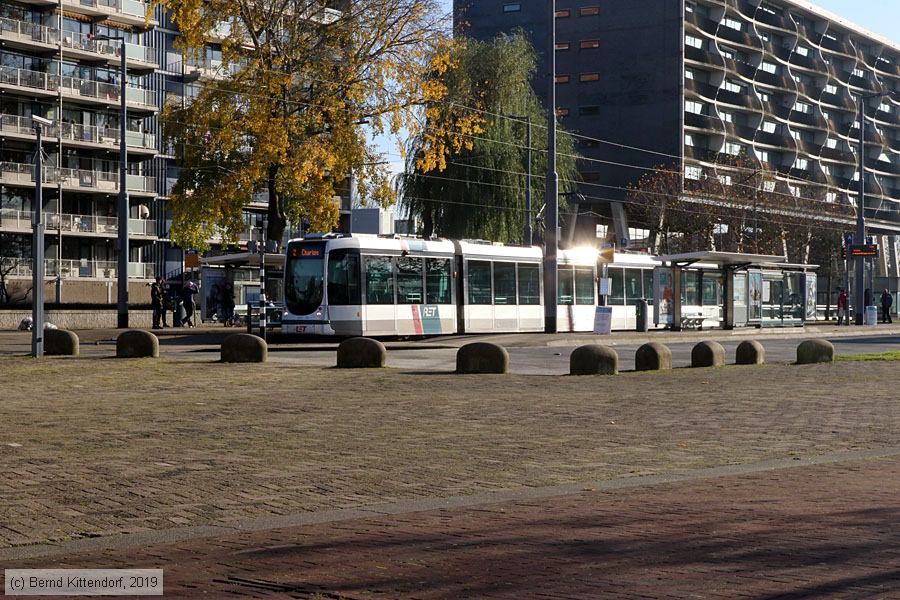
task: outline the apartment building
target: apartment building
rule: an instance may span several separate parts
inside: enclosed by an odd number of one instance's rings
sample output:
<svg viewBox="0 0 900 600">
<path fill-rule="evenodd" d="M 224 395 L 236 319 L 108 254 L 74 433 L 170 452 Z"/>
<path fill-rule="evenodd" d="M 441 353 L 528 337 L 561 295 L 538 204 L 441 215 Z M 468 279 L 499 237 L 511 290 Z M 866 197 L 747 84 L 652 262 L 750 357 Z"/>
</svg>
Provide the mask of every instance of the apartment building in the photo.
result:
<svg viewBox="0 0 900 600">
<path fill-rule="evenodd" d="M 34 156 L 37 142 L 32 116 L 41 116 L 54 122 L 44 133 L 45 168 L 42 176 L 46 230 L 47 277 L 61 278 L 64 301 L 104 301 L 115 296 L 118 220 L 116 201 L 119 189 L 120 57 L 124 51 L 127 64 L 127 181 L 130 203 L 128 220 L 130 236 L 129 276 L 141 284 L 155 276 L 160 237 L 158 185 L 153 166 L 159 143 L 156 121 L 160 101 L 149 81 L 159 65 L 157 52 L 149 40 L 157 20 L 146 20 L 147 4 L 136 0 L 73 0 L 21 2 L 0 1 L 0 255 L 8 278 L 28 278 L 31 274 L 31 224 L 35 198 Z M 95 40 L 96 36 L 124 37 L 124 42 Z"/>
<path fill-rule="evenodd" d="M 900 45 L 807 2 L 793 0 L 558 0 L 555 20 L 557 113 L 563 126 L 586 137 L 579 140 L 579 151 L 588 158 L 581 164 L 585 196 L 599 205 L 623 198 L 627 186 L 658 165 L 678 165 L 690 179 L 715 170 L 720 157 L 743 154 L 779 174 L 778 188 L 786 194 L 800 193 L 799 180 L 821 186 L 826 201 L 856 203 L 859 130 L 856 99 L 862 95 L 892 92 L 900 96 Z M 895 95 L 866 101 L 866 215 L 873 233 L 900 233 L 900 106 Z M 534 89 L 545 99 L 548 80 L 546 53 L 549 17 L 547 3 L 533 0 L 454 0 L 456 31 L 483 40 L 521 27 L 529 36 L 542 58 Z M 899 277 L 896 236 L 889 237 L 882 267 L 885 276 Z"/>
</svg>

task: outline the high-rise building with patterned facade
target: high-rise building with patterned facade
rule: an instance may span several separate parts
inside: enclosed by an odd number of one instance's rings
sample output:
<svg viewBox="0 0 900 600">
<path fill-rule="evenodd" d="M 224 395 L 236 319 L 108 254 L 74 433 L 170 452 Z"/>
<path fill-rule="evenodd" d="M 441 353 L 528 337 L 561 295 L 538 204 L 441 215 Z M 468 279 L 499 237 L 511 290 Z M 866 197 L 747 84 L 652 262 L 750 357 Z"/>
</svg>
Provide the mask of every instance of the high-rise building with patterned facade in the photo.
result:
<svg viewBox="0 0 900 600">
<path fill-rule="evenodd" d="M 874 233 L 889 234 L 900 231 L 900 45 L 803 0 L 556 0 L 557 113 L 563 126 L 585 137 L 579 138 L 585 195 L 599 202 L 623 198 L 624 188 L 650 169 L 663 164 L 679 165 L 687 177 L 698 177 L 729 155 L 745 155 L 779 174 L 779 189 L 787 195 L 798 192 L 798 180 L 818 185 L 824 201 L 856 203 L 858 180 L 858 98 L 886 94 L 866 100 L 866 215 Z M 545 59 L 550 17 L 547 2 L 534 0 L 454 0 L 456 31 L 482 40 L 520 28 L 530 37 L 541 58 L 534 84 L 537 92 L 545 98 L 549 78 Z M 889 238 L 881 266 L 883 275 L 899 277 L 896 238 Z"/>
</svg>

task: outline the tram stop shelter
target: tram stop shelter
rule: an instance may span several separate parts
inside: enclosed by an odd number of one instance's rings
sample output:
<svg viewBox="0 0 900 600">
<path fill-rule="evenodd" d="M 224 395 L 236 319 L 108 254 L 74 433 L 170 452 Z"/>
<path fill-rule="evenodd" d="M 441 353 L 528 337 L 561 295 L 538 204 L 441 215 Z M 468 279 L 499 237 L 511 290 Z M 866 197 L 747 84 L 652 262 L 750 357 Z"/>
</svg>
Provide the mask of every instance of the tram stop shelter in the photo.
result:
<svg viewBox="0 0 900 600">
<path fill-rule="evenodd" d="M 217 300 L 217 292 L 227 282 L 232 283 L 235 299 L 235 314 L 242 319 L 246 314 L 247 304 L 254 305 L 259 303 L 260 287 L 259 269 L 261 254 L 257 252 L 238 252 L 234 253 L 206 256 L 200 259 L 200 307 L 204 322 L 214 320 L 219 308 Z M 284 253 L 265 253 L 266 295 L 279 306 L 283 300 L 283 274 L 285 259 Z"/>
<path fill-rule="evenodd" d="M 801 326 L 807 321 L 816 319 L 817 265 L 787 263 L 784 257 L 764 255 L 708 251 L 681 254 L 663 255 L 654 257 L 660 264 L 654 271 L 654 321 L 656 325 L 679 331 L 686 328 L 716 328 Z"/>
</svg>

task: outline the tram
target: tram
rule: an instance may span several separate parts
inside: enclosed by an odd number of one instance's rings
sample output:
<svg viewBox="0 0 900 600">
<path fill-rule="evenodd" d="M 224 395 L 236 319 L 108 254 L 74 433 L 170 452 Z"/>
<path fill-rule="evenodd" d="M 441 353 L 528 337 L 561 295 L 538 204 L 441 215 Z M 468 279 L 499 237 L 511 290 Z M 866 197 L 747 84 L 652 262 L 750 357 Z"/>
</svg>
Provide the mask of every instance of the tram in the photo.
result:
<svg viewBox="0 0 900 600">
<path fill-rule="evenodd" d="M 472 333 L 544 332 L 542 277 L 543 254 L 541 248 L 506 246 L 488 242 L 421 239 L 359 234 L 319 234 L 288 242 L 285 266 L 283 332 L 329 336 L 405 336 Z M 592 331 L 598 298 L 597 275 L 598 253 L 594 248 L 559 250 L 557 330 L 564 332 Z"/>
</svg>

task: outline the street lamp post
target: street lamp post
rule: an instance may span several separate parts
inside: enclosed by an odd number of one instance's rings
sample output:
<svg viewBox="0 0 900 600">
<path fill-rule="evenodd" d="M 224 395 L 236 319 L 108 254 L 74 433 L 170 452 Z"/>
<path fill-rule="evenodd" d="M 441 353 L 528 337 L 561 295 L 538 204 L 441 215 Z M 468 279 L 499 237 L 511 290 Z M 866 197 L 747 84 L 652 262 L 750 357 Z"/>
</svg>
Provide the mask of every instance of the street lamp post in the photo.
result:
<svg viewBox="0 0 900 600">
<path fill-rule="evenodd" d="M 527 152 L 525 210 L 525 221 L 523 235 L 523 246 L 530 247 L 533 245 L 532 210 L 532 124 L 530 115 L 520 116 L 508 115 L 508 118 L 526 122 L 526 140 Z"/>
<path fill-rule="evenodd" d="M 865 156 L 865 104 L 867 100 L 891 96 L 892 92 L 882 92 L 866 95 L 862 95 L 858 98 L 859 144 L 858 150 L 859 172 L 857 207 L 857 218 L 855 238 L 854 243 L 859 244 L 865 243 Z M 855 268 L 854 311 L 856 325 L 863 325 L 865 312 L 865 257 L 857 255 Z M 850 252 L 848 247 L 848 258 Z"/>
<path fill-rule="evenodd" d="M 128 268 L 129 256 L 129 200 L 127 188 L 127 143 L 126 136 L 127 126 L 126 91 L 127 69 L 125 37 L 121 36 L 99 35 L 92 35 L 91 39 L 95 41 L 120 41 L 120 96 L 119 185 L 117 213 L 118 217 L 117 310 L 117 328 L 129 328 L 129 321 Z"/>
<path fill-rule="evenodd" d="M 37 358 L 44 356 L 44 284 L 45 266 L 44 262 L 45 228 L 43 221 L 43 158 L 42 141 L 43 127 L 52 125 L 51 121 L 42 117 L 33 116 L 32 120 L 36 136 L 37 148 L 35 156 L 35 195 L 33 224 L 32 273 L 32 356 Z M 57 265 L 57 272 L 61 266 Z"/>
<path fill-rule="evenodd" d="M 558 178 L 556 166 L 556 95 L 555 83 L 556 67 L 555 53 L 556 37 L 555 32 L 556 0 L 548 0 L 549 10 L 547 52 L 548 68 L 548 159 L 545 190 L 544 275 L 545 333 L 557 333 L 558 276 L 557 271 L 558 237 Z"/>
</svg>

